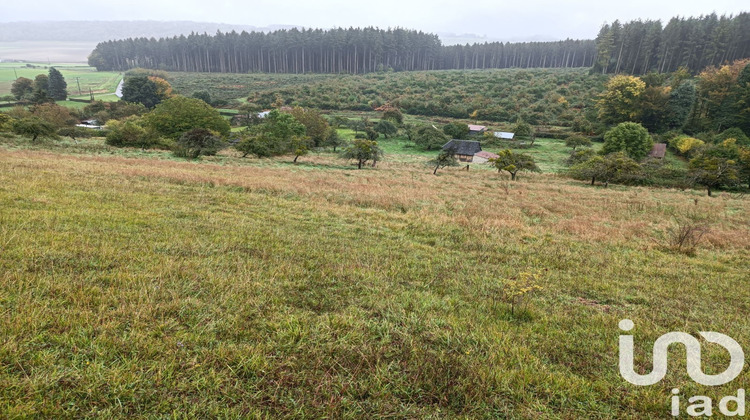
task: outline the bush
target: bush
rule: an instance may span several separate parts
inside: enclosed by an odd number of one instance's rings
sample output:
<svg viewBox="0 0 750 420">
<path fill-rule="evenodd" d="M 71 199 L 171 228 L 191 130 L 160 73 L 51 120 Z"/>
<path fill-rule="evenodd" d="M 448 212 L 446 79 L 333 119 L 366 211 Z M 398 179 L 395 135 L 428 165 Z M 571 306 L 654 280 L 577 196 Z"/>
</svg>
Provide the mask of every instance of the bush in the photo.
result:
<svg viewBox="0 0 750 420">
<path fill-rule="evenodd" d="M 131 118 L 123 121 L 114 120 L 109 122 L 108 126 L 108 130 L 105 141 L 105 144 L 116 147 L 139 147 L 143 149 L 153 147 L 159 144 L 157 136 L 152 132 L 143 127 L 140 120 Z"/>
<path fill-rule="evenodd" d="M 218 111 L 199 99 L 178 96 L 169 99 L 157 105 L 155 109 L 144 117 L 145 126 L 162 136 L 176 140 L 184 133 L 195 128 L 201 128 L 213 131 L 224 137 L 229 135 L 231 128 L 228 121 L 221 116 Z"/>
<path fill-rule="evenodd" d="M 213 132 L 209 130 L 201 128 L 195 128 L 183 134 L 177 141 L 175 145 L 174 152 L 175 156 L 184 157 L 192 159 L 196 159 L 200 156 L 213 156 L 224 147 L 224 141 Z"/>
</svg>

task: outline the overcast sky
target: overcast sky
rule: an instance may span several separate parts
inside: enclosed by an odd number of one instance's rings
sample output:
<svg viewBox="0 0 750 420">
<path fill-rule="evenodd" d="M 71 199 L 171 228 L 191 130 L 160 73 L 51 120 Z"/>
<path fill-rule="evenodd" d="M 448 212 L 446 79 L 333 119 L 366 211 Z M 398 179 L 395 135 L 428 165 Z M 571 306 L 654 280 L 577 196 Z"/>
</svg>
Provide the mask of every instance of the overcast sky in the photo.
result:
<svg viewBox="0 0 750 420">
<path fill-rule="evenodd" d="M 355 1 L 351 0 L 251 0 L 241 1 L 219 0 L 39 0 L 29 3 L 16 0 L 3 0 L 0 9 L 0 21 L 81 20 L 187 20 L 252 25 L 262 27 L 279 24 L 326 28 L 355 26 L 402 27 L 436 33 L 476 34 L 502 40 L 543 40 L 573 38 L 594 38 L 604 22 L 633 20 L 638 18 L 667 20 L 674 16 L 696 16 L 713 12 L 720 14 L 736 14 L 750 9 L 747 0 L 679 1 L 636 0 L 615 2 L 603 0 L 532 0 L 522 1 L 478 0 L 467 1 L 445 0 L 418 1 L 396 0 Z"/>
</svg>

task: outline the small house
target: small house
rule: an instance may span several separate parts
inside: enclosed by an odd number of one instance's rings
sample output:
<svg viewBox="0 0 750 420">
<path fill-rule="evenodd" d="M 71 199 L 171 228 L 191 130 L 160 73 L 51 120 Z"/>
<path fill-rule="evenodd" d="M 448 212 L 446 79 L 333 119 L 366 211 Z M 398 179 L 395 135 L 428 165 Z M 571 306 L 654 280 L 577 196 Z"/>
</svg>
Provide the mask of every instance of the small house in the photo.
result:
<svg viewBox="0 0 750 420">
<path fill-rule="evenodd" d="M 479 141 L 462 140 L 452 139 L 441 148 L 445 151 L 449 151 L 453 152 L 460 162 L 473 162 L 475 154 L 482 151 L 481 146 Z"/>
<path fill-rule="evenodd" d="M 469 133 L 472 134 L 479 134 L 483 133 L 488 130 L 486 126 L 468 124 L 469 129 Z"/>
<path fill-rule="evenodd" d="M 493 133 L 494 137 L 506 140 L 513 140 L 514 138 L 514 133 L 510 132 L 495 132 Z"/>
<path fill-rule="evenodd" d="M 497 154 L 485 151 L 481 151 L 477 153 L 475 153 L 473 158 L 472 163 L 476 163 L 479 164 L 486 163 L 491 159 L 495 159 L 499 157 Z"/>
<path fill-rule="evenodd" d="M 259 112 L 257 115 L 258 118 L 262 119 L 267 117 L 270 113 L 271 112 L 267 110 L 265 111 Z"/>
<path fill-rule="evenodd" d="M 665 157 L 667 144 L 663 143 L 656 143 L 653 147 L 649 154 L 649 157 L 652 157 L 658 159 L 662 159 Z"/>
</svg>

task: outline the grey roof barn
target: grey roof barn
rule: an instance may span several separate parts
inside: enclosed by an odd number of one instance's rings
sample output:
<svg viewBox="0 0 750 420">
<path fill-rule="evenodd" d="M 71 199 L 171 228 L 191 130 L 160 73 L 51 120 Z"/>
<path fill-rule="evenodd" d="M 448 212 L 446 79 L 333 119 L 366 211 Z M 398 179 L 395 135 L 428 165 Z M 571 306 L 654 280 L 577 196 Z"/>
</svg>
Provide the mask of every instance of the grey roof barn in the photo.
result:
<svg viewBox="0 0 750 420">
<path fill-rule="evenodd" d="M 482 151 L 481 146 L 479 141 L 462 140 L 452 139 L 441 148 L 445 151 L 452 151 L 457 156 L 460 161 L 471 162 L 475 154 Z"/>
</svg>

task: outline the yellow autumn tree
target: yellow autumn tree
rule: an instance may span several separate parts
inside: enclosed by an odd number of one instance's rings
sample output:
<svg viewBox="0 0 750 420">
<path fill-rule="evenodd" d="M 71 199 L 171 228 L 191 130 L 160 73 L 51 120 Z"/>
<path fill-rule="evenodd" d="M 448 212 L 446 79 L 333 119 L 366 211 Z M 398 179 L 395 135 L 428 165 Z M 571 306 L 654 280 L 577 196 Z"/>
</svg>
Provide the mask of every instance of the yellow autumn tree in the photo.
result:
<svg viewBox="0 0 750 420">
<path fill-rule="evenodd" d="M 641 97 L 646 87 L 645 83 L 640 78 L 633 76 L 619 75 L 613 77 L 607 84 L 605 92 L 601 94 L 598 104 L 598 117 L 604 122 L 610 124 L 617 124 L 622 122 L 635 121 L 639 115 L 640 111 L 640 103 Z"/>
</svg>

